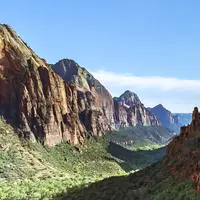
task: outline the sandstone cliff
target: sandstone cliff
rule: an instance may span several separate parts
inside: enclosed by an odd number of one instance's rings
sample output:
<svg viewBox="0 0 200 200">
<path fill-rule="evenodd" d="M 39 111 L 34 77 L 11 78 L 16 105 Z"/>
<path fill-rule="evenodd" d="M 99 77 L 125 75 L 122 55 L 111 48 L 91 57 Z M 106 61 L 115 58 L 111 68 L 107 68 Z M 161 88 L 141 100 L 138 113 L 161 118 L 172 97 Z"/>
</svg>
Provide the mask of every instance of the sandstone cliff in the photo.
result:
<svg viewBox="0 0 200 200">
<path fill-rule="evenodd" d="M 182 147 L 183 142 L 189 138 L 194 137 L 194 136 L 199 134 L 200 130 L 200 114 L 197 107 L 195 107 L 192 116 L 192 122 L 187 126 L 182 126 L 180 130 L 180 135 L 176 136 L 173 141 L 169 144 L 168 149 L 168 156 L 172 156 L 178 152 Z"/>
<path fill-rule="evenodd" d="M 54 65 L 52 65 L 52 69 L 59 75 L 68 83 L 75 84 L 77 88 L 78 104 L 79 115 L 80 115 L 82 122 L 86 125 L 87 131 L 89 126 L 92 126 L 91 130 L 100 136 L 104 132 L 102 131 L 110 130 L 115 128 L 114 113 L 114 104 L 112 98 L 110 94 L 102 84 L 97 80 L 84 68 L 80 67 L 77 63 L 72 60 L 67 59 L 63 59 L 58 62 Z M 87 119 L 86 113 L 92 113 L 89 115 L 96 115 L 98 112 L 98 118 L 93 116 L 93 120 L 96 120 L 95 124 L 90 122 L 92 121 Z M 95 127 L 96 125 L 97 123 L 97 127 Z"/>
<path fill-rule="evenodd" d="M 141 102 L 137 95 L 133 92 L 127 91 L 118 98 L 111 99 L 113 98 L 103 85 L 97 80 L 84 68 L 80 67 L 77 63 L 72 60 L 67 59 L 63 59 L 58 62 L 54 65 L 52 65 L 52 69 L 66 81 L 66 82 L 76 84 L 78 91 L 78 97 L 79 103 L 77 104 L 82 106 L 79 108 L 79 112 L 84 114 L 85 110 L 91 111 L 97 110 L 101 113 L 102 119 L 102 125 L 104 125 L 104 130 L 109 130 L 121 127 L 140 125 L 160 125 L 160 124 L 156 117 L 147 110 Z M 90 99 L 94 99 L 88 104 L 88 99 L 83 97 L 88 95 L 85 94 L 90 94 Z"/>
<path fill-rule="evenodd" d="M 200 193 L 200 157 L 199 158 L 200 152 L 200 114 L 197 107 L 195 107 L 193 112 L 192 115 L 192 119 L 191 123 L 187 126 L 182 126 L 180 130 L 180 135 L 176 136 L 169 144 L 167 148 L 167 155 L 164 160 L 165 163 L 172 161 L 173 167 L 172 165 L 171 171 L 172 175 L 177 176 L 178 172 L 181 179 L 190 179 L 191 182 L 193 182 L 197 192 Z"/>
<path fill-rule="evenodd" d="M 132 93 L 126 97 L 122 102 L 121 97 L 114 100 L 106 88 L 87 71 L 72 60 L 64 59 L 52 66 L 48 65 L 46 61 L 37 56 L 32 50 L 8 25 L 0 25 L 0 115 L 3 115 L 7 121 L 21 128 L 24 136 L 34 140 L 36 139 L 45 145 L 49 146 L 53 146 L 63 141 L 67 141 L 74 144 L 82 144 L 85 137 L 96 136 L 100 136 L 107 131 L 123 126 L 134 126 L 138 124 L 143 125 L 160 125 L 155 116 L 148 112 L 144 106 L 140 101 L 136 94 Z"/>
<path fill-rule="evenodd" d="M 128 90 L 124 92 L 119 98 L 115 97 L 114 100 L 118 102 L 120 106 L 116 107 L 115 105 L 115 115 L 119 117 L 123 114 L 124 117 L 123 118 L 124 123 L 127 124 L 127 123 L 131 126 L 142 125 L 146 126 L 155 125 L 160 125 L 160 123 L 156 116 L 154 115 L 149 111 L 145 108 L 144 104 L 142 104 L 138 96 L 134 93 Z M 125 111 L 126 115 L 124 113 Z"/>
<path fill-rule="evenodd" d="M 53 71 L 44 60 L 38 57 L 8 25 L 0 25 L 0 88 L 1 86 L 0 95 L 0 112 L 8 121 L 16 125 L 20 125 L 24 133 L 30 137 L 36 136 L 34 137 L 45 145 L 52 146 L 64 140 L 75 144 L 82 143 L 85 131 L 85 127 L 80 122 L 78 114 L 77 93 L 76 86 L 69 84 L 67 84 L 57 75 Z M 89 113 L 87 116 L 93 114 Z"/>
</svg>

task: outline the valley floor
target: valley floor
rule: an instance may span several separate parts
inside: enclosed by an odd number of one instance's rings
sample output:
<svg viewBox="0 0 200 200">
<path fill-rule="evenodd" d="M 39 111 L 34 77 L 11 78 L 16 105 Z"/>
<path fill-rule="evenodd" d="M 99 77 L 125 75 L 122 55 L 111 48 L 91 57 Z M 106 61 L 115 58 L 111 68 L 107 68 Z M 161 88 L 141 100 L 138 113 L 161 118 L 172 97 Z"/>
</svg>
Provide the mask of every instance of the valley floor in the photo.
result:
<svg viewBox="0 0 200 200">
<path fill-rule="evenodd" d="M 65 198 L 66 194 L 73 193 L 73 191 L 82 190 L 91 184 L 112 176 L 118 177 L 124 179 L 120 176 L 128 175 L 129 173 L 145 167 L 162 158 L 164 154 L 164 150 L 163 148 L 156 150 L 150 151 L 132 151 L 120 145 L 113 143 L 110 138 L 106 137 L 89 139 L 85 143 L 85 147 L 73 147 L 67 143 L 63 143 L 50 149 L 44 148 L 40 143 L 32 143 L 19 138 L 17 134 L 18 130 L 15 130 L 2 119 L 0 122 L 0 199 L 2 200 L 17 199 L 15 200 L 27 199 L 31 200 L 34 199 L 60 199 Z M 115 140 L 117 137 L 115 134 Z"/>
</svg>

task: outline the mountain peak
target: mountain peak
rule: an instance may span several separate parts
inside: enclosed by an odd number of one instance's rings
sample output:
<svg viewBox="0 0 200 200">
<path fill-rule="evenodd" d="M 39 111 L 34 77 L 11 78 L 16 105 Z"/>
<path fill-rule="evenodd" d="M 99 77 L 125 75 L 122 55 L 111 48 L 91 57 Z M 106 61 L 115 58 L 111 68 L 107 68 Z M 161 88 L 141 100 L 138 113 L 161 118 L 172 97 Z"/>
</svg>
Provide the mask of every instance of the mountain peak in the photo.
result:
<svg viewBox="0 0 200 200">
<path fill-rule="evenodd" d="M 181 126 L 180 121 L 178 116 L 174 115 L 161 104 L 158 104 L 158 105 L 152 108 L 148 109 L 151 112 L 155 115 L 156 115 L 156 116 L 162 124 L 163 126 L 177 133 L 179 132 Z"/>
<path fill-rule="evenodd" d="M 156 105 L 154 108 L 160 108 L 168 110 L 161 104 Z"/>
<path fill-rule="evenodd" d="M 131 90 L 127 90 L 118 98 L 118 102 L 122 102 L 120 103 L 125 104 L 129 106 L 133 106 L 136 105 L 141 104 L 141 102 L 139 98 L 136 93 L 129 91 Z"/>
<path fill-rule="evenodd" d="M 130 94 L 135 93 L 131 91 L 129 91 L 131 90 L 127 90 L 123 93 Z"/>
</svg>

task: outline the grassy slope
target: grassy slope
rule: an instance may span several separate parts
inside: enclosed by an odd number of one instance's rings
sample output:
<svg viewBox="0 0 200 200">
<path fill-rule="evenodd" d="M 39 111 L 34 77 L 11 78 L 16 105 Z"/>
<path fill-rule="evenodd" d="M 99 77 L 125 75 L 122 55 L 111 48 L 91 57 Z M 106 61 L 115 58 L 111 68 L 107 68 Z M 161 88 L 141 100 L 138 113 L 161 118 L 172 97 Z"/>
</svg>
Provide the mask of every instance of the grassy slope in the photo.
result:
<svg viewBox="0 0 200 200">
<path fill-rule="evenodd" d="M 85 188 L 80 192 L 79 190 L 75 191 L 71 194 L 69 196 L 65 195 L 65 197 L 60 199 L 74 200 L 78 199 L 85 200 L 96 200 L 94 199 L 103 200 L 117 200 L 121 199 L 126 200 L 134 199 L 147 200 L 175 200 L 173 199 L 182 200 L 200 200 L 200 195 L 195 191 L 196 187 L 196 184 L 190 182 L 188 179 L 190 175 L 184 176 L 185 171 L 191 168 L 191 164 L 199 163 L 200 158 L 200 154 L 198 153 L 191 155 L 191 152 L 198 152 L 200 147 L 200 134 L 196 134 L 195 136 L 184 141 L 183 145 L 179 152 L 172 157 L 173 158 L 166 157 L 160 161 L 137 172 L 127 176 L 115 177 L 111 177 L 102 181 L 92 184 L 89 187 Z M 176 167 L 176 172 L 173 176 L 171 172 L 172 167 Z M 190 173 L 193 173 L 192 169 Z"/>
<path fill-rule="evenodd" d="M 165 154 L 165 147 L 151 150 L 140 150 L 134 151 L 136 150 L 130 150 L 119 145 L 111 142 L 107 149 L 108 149 L 108 152 L 113 156 L 124 161 L 125 162 L 121 163 L 121 166 L 125 171 L 130 172 L 131 170 L 136 171 L 140 170 L 151 164 L 156 162 L 162 159 Z"/>
<path fill-rule="evenodd" d="M 86 142 L 85 148 L 73 147 L 66 143 L 58 145 L 51 149 L 47 149 L 37 143 L 31 143 L 19 139 L 12 127 L 8 125 L 2 120 L 0 120 L 0 200 L 7 199 L 51 199 L 62 193 L 66 194 L 70 191 L 82 188 L 93 182 L 99 181 L 107 177 L 124 175 L 130 171 L 145 167 L 160 158 L 163 154 L 157 157 L 150 151 L 135 151 L 133 152 L 118 145 L 109 143 L 110 135 L 100 138 L 93 139 Z M 119 136 L 115 133 L 111 135 L 116 139 Z M 113 154 L 113 150 L 118 154 Z"/>
<path fill-rule="evenodd" d="M 125 147 L 132 150 L 150 150 L 159 148 L 164 146 L 169 139 L 174 136 L 172 132 L 165 128 L 160 126 L 137 126 L 135 127 L 128 127 L 118 130 L 120 131 L 113 132 L 108 136 L 110 140 L 116 143 L 120 144 Z M 125 143 L 130 141 L 132 141 L 132 143 L 127 144 Z"/>
<path fill-rule="evenodd" d="M 103 178 L 115 175 L 116 176 L 125 174 L 125 171 L 119 166 L 120 161 L 116 158 L 112 157 L 106 150 L 106 142 L 101 140 L 99 141 L 92 140 L 87 143 L 87 148 L 80 149 L 73 147 L 66 143 L 61 144 L 51 149 L 46 149 L 41 145 L 37 143 L 34 144 L 19 140 L 13 129 L 2 120 L 0 120 L 0 199 L 50 199 L 54 196 L 60 193 L 65 192 L 73 188 L 81 187 L 93 182 L 103 179 Z"/>
</svg>

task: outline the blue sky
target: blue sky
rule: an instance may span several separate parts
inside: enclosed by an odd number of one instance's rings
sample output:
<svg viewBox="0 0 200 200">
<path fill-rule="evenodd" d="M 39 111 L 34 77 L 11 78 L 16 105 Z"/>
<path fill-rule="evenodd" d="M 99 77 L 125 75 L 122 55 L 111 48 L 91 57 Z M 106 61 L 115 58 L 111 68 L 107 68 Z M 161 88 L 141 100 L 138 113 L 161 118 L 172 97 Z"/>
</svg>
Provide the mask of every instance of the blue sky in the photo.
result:
<svg viewBox="0 0 200 200">
<path fill-rule="evenodd" d="M 167 108 L 174 112 L 191 112 L 194 106 L 200 106 L 200 14 L 199 10 L 200 6 L 200 1 L 196 0 L 136 0 L 126 0 L 122 1 L 116 0 L 103 0 L 99 1 L 91 0 L 55 0 L 29 1 L 25 0 L 15 1 L 8 0 L 1 2 L 1 23 L 6 23 L 13 27 L 16 31 L 33 49 L 38 55 L 44 58 L 50 63 L 54 63 L 63 58 L 70 58 L 86 68 L 94 74 L 109 90 L 113 96 L 117 96 L 127 89 L 137 93 L 146 106 L 154 106 L 160 102 Z"/>
</svg>

